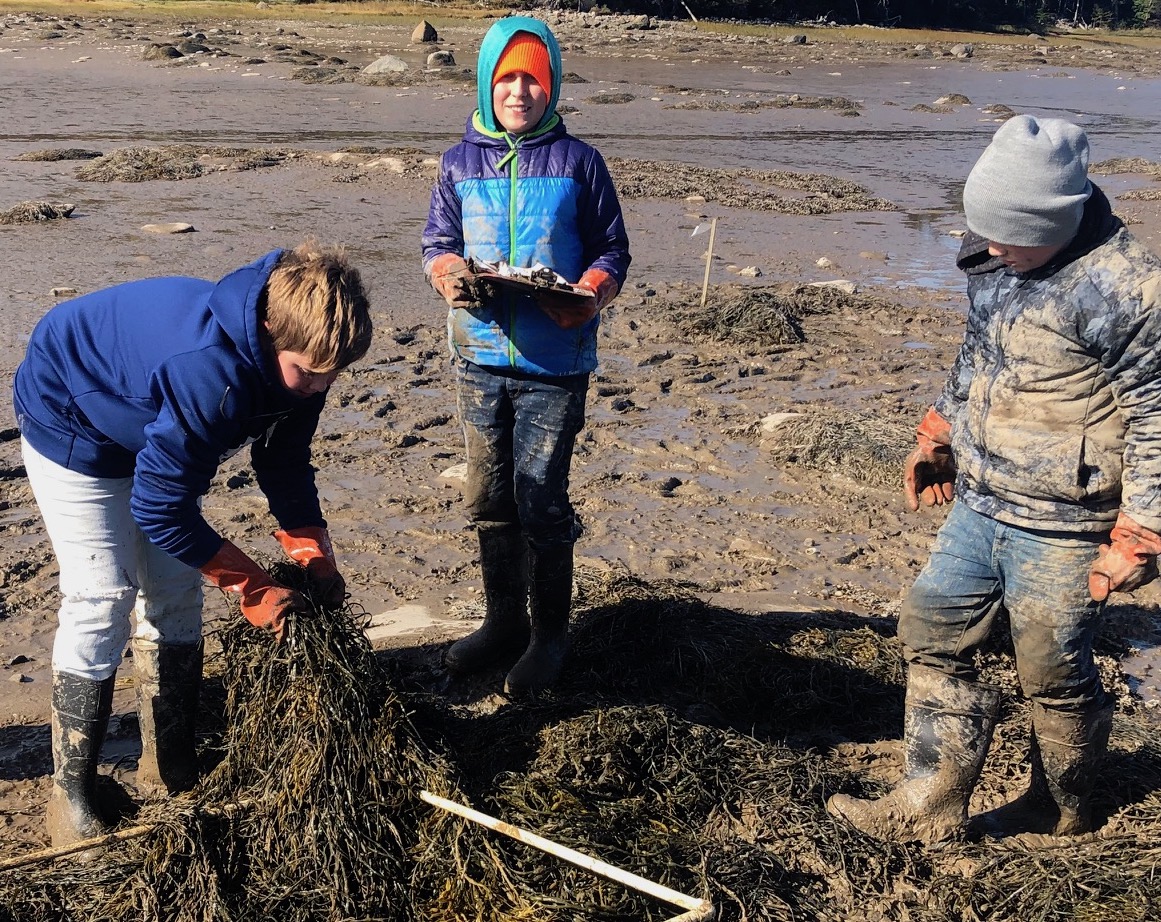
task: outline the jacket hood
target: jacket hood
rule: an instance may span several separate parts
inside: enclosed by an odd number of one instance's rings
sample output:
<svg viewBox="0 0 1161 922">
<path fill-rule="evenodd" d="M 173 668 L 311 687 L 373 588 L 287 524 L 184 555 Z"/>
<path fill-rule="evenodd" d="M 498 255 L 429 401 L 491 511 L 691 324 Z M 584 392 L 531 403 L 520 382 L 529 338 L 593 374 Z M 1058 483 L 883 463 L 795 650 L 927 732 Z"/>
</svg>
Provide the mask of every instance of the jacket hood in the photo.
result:
<svg viewBox="0 0 1161 922">
<path fill-rule="evenodd" d="M 1046 265 L 1027 274 L 1036 277 L 1046 277 L 1052 275 L 1062 267 L 1080 258 L 1107 241 L 1123 227 L 1123 223 L 1112 211 L 1111 205 L 1103 192 L 1096 184 L 1092 184 L 1092 194 L 1086 202 L 1078 231 L 1071 241 Z M 970 230 L 965 236 L 956 261 L 957 267 L 969 275 L 981 274 L 1005 267 L 1000 257 L 993 257 L 988 253 L 989 241 Z"/>
<path fill-rule="evenodd" d="M 235 345 L 238 352 L 253 366 L 261 371 L 263 379 L 272 384 L 279 384 L 279 379 L 270 350 L 264 348 L 265 339 L 260 307 L 263 290 L 284 251 L 280 249 L 271 252 L 255 261 L 232 272 L 216 283 L 208 299 L 208 306 L 218 324 Z M 242 312 L 237 309 L 239 302 L 244 306 Z"/>
<path fill-rule="evenodd" d="M 503 129 L 498 124 L 495 118 L 492 102 L 492 77 L 500 57 L 512 36 L 519 32 L 527 32 L 541 39 L 548 49 L 552 73 L 552 85 L 546 112 L 534 130 L 539 130 L 548 126 L 555 115 L 560 93 L 562 61 L 559 44 L 549 27 L 538 19 L 524 16 L 511 16 L 497 21 L 487 32 L 481 44 L 477 65 L 477 110 L 473 119 L 487 132 L 502 133 Z"/>
</svg>

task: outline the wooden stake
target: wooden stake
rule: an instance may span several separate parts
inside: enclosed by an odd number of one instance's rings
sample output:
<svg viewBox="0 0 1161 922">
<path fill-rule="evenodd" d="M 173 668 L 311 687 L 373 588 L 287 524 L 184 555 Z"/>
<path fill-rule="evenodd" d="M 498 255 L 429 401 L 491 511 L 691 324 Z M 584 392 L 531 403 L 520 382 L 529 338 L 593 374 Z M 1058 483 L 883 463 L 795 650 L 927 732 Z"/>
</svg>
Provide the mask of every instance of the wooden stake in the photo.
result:
<svg viewBox="0 0 1161 922">
<path fill-rule="evenodd" d="M 715 918 L 715 908 L 712 902 L 691 897 L 604 862 L 598 859 L 554 842 L 491 816 L 424 790 L 419 793 L 424 801 L 539 849 L 602 876 L 681 908 L 688 911 L 666 922 L 696 922 Z"/>
<path fill-rule="evenodd" d="M 0 872 L 85 851 L 136 838 L 146 835 L 154 830 L 158 824 L 145 824 L 131 827 L 103 835 L 78 841 L 68 845 L 51 847 L 0 861 Z"/>
<path fill-rule="evenodd" d="M 717 217 L 711 218 L 710 233 L 706 257 L 706 265 L 700 304 L 703 309 L 706 305 L 713 253 L 716 231 Z"/>
<path fill-rule="evenodd" d="M 75 842 L 68 845 L 50 847 L 9 858 L 0 860 L 0 872 L 62 857 L 142 837 L 154 831 L 161 823 L 156 822 L 119 829 L 109 833 Z M 220 814 L 229 816 L 253 806 L 251 801 L 243 801 L 235 803 L 227 803 L 220 807 L 203 806 L 199 809 L 208 814 Z"/>
</svg>

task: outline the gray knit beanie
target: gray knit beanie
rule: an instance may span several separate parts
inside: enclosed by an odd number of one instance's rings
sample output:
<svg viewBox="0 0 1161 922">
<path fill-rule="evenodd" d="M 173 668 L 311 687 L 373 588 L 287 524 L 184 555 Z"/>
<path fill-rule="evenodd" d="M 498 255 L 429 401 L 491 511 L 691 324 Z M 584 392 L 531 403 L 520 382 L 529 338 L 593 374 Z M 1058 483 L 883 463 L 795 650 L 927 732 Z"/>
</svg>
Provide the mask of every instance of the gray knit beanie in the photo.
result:
<svg viewBox="0 0 1161 922">
<path fill-rule="evenodd" d="M 1016 246 L 1045 246 L 1066 244 L 1075 236 L 1081 221 L 1085 202 L 1093 191 L 1087 177 L 1089 147 L 1085 131 L 1066 120 L 1019 115 L 1008 120 L 996 132 L 992 141 L 969 174 L 962 197 L 968 228 L 991 242 Z"/>
</svg>

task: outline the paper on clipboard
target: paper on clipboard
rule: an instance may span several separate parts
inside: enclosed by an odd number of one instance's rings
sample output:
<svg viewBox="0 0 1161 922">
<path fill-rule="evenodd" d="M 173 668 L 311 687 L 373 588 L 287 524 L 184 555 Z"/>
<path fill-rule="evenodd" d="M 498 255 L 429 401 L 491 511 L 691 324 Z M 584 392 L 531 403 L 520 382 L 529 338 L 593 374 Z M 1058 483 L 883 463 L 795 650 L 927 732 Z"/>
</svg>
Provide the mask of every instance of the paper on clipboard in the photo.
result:
<svg viewBox="0 0 1161 922">
<path fill-rule="evenodd" d="M 576 308 L 583 306 L 596 296 L 591 290 L 574 286 L 550 268 L 539 264 L 530 268 L 515 268 L 503 262 L 495 263 L 472 259 L 467 262 L 475 283 L 509 289 L 520 293 L 533 295 L 550 293 L 554 300 L 569 302 L 575 301 Z"/>
</svg>

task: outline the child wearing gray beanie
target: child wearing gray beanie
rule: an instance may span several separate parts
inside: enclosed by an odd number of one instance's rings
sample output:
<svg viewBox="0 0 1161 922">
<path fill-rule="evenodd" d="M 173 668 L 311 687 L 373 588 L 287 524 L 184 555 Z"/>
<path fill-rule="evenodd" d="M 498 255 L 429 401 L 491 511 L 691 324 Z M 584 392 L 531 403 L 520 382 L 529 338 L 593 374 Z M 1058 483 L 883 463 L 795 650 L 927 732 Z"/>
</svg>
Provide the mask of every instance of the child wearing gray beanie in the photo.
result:
<svg viewBox="0 0 1161 922">
<path fill-rule="evenodd" d="M 976 834 L 1001 837 L 1030 833 L 1057 837 L 1087 833 L 1102 824 L 1092 795 L 1101 782 L 1114 705 L 1094 661 L 1093 642 L 1110 594 L 1132 592 L 1157 577 L 1161 545 L 1161 351 L 1161 259 L 1127 231 L 1100 187 L 1087 179 L 1089 148 L 1084 131 L 1069 122 L 1021 115 L 1002 125 L 970 174 L 963 200 L 968 226 L 956 264 L 966 273 L 968 304 L 965 335 L 946 382 L 916 430 L 916 448 L 903 464 L 904 498 L 914 512 L 923 505 L 949 508 L 926 565 L 900 607 L 897 634 L 908 669 L 903 724 L 904 778 L 891 792 L 874 800 L 841 791 L 830 798 L 827 809 L 866 834 L 884 839 L 936 842 Z M 1001 693 L 980 675 L 976 654 L 999 633 L 1011 644 L 1031 720 L 1027 780 L 1006 804 L 971 818 L 968 811 L 1001 711 Z"/>
<path fill-rule="evenodd" d="M 1001 126 L 969 175 L 962 198 L 968 228 L 988 241 L 1014 246 L 1035 247 L 1067 244 L 1076 234 L 1092 187 L 1087 177 L 1089 146 L 1084 130 L 1062 119 L 1017 115 Z"/>
</svg>

